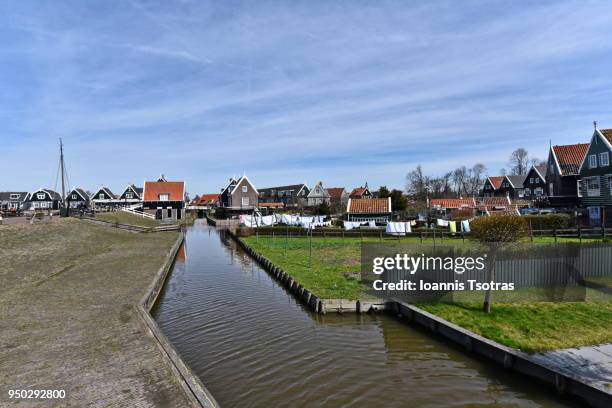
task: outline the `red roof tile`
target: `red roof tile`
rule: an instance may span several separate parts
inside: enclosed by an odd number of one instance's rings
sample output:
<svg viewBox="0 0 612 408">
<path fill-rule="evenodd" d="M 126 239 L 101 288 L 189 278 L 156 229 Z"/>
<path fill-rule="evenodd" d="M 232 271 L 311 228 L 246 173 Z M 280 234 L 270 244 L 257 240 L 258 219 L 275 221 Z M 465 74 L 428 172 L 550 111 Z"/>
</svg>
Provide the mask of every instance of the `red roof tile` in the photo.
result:
<svg viewBox="0 0 612 408">
<path fill-rule="evenodd" d="M 494 208 L 510 207 L 511 204 L 508 197 L 485 197 L 480 199 L 479 198 L 478 207 L 483 210 L 490 210 Z"/>
<path fill-rule="evenodd" d="M 475 200 L 472 198 L 460 198 L 458 199 L 430 199 L 430 207 L 437 207 L 449 209 L 466 208 L 475 208 Z"/>
<path fill-rule="evenodd" d="M 220 201 L 219 200 L 220 195 L 218 194 L 204 194 L 202 195 L 201 195 L 196 203 L 197 204 L 214 204 Z"/>
<path fill-rule="evenodd" d="M 365 191 L 366 190 L 365 187 L 357 187 L 359 188 L 354 188 L 350 194 L 350 196 L 351 198 L 356 197 L 360 197 Z"/>
<path fill-rule="evenodd" d="M 581 144 L 563 145 L 556 145 L 552 147 L 560 167 L 561 175 L 574 175 L 578 174 L 579 168 L 589 148 L 589 143 L 579 143 Z"/>
<path fill-rule="evenodd" d="M 391 213 L 390 202 L 390 198 L 372 198 L 370 199 L 350 199 L 349 204 L 348 213 L 355 214 Z"/>
<path fill-rule="evenodd" d="M 168 201 L 184 201 L 184 182 L 180 181 L 168 181 L 156 182 L 146 181 L 144 187 L 144 201 L 159 201 L 161 194 L 168 194 Z"/>
<path fill-rule="evenodd" d="M 492 184 L 495 189 L 499 189 L 501 186 L 503 179 L 504 181 L 505 176 L 490 176 L 488 178 Z"/>
<path fill-rule="evenodd" d="M 328 188 L 326 189 L 331 198 L 337 199 L 339 200 L 342 196 L 343 191 L 345 191 L 346 190 L 342 187 L 338 187 L 340 188 Z"/>
<path fill-rule="evenodd" d="M 612 129 L 599 129 L 599 130 L 606 139 L 612 144 Z"/>
</svg>

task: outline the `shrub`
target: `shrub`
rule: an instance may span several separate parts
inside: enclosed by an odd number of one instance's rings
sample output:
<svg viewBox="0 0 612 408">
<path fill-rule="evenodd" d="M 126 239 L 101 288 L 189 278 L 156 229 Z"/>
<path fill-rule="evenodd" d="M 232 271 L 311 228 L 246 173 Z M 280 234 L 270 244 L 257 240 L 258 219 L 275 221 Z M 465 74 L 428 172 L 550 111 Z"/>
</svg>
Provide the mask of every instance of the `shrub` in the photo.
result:
<svg viewBox="0 0 612 408">
<path fill-rule="evenodd" d="M 504 243 L 515 242 L 528 234 L 528 225 L 524 217 L 516 215 L 505 215 L 497 215 L 486 217 L 479 217 L 471 223 L 471 233 L 472 237 L 481 242 L 490 243 Z"/>
<path fill-rule="evenodd" d="M 536 214 L 524 216 L 526 222 L 528 226 L 530 225 L 532 230 L 547 230 L 568 228 L 574 226 L 574 219 L 568 214 L 551 214 L 539 215 Z"/>
</svg>

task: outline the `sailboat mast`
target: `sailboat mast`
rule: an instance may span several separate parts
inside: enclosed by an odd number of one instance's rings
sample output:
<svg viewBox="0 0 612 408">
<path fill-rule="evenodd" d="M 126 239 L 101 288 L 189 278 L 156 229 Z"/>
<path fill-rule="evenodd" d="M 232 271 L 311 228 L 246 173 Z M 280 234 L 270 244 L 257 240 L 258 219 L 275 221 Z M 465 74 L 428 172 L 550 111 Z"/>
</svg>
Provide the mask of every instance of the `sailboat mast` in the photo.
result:
<svg viewBox="0 0 612 408">
<path fill-rule="evenodd" d="M 61 137 L 60 140 L 60 165 L 61 177 L 62 199 L 62 206 L 65 205 L 65 201 L 66 197 L 65 192 L 65 168 L 63 150 L 63 143 Z"/>
</svg>

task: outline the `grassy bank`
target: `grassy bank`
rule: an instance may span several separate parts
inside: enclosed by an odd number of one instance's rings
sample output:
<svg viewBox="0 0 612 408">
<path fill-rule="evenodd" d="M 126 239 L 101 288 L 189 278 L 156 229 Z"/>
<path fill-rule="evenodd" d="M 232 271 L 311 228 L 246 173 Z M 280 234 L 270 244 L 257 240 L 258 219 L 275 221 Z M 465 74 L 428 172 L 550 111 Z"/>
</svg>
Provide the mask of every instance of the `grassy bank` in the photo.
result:
<svg viewBox="0 0 612 408">
<path fill-rule="evenodd" d="M 176 239 L 179 233 L 139 234 L 69 218 L 45 222 L 0 227 L 0 333 L 0 395 L 7 395 L 8 388 L 66 389 L 67 400 L 61 401 L 62 406 L 149 406 L 153 403 L 162 406 L 188 406 L 186 398 L 136 314 L 134 305 L 143 295 Z"/>
<path fill-rule="evenodd" d="M 133 214 L 123 211 L 118 211 L 114 212 L 106 212 L 96 213 L 95 218 L 100 220 L 117 223 L 135 225 L 145 227 L 156 227 L 162 225 L 159 220 L 147 218 Z"/>
<path fill-rule="evenodd" d="M 571 347 L 612 341 L 612 308 L 611 295 L 592 289 L 585 289 L 586 302 L 569 302 L 557 303 L 536 301 L 502 302 L 504 294 L 495 294 L 492 314 L 487 315 L 481 311 L 484 292 L 461 292 L 457 297 L 463 300 L 475 300 L 452 303 L 424 304 L 423 308 L 459 325 L 505 345 L 529 351 Z M 312 237 L 312 252 L 309 239 L 305 237 L 286 239 L 280 235 L 274 238 L 250 236 L 243 239 L 252 247 L 275 263 L 319 297 L 332 298 L 363 299 L 365 295 L 360 280 L 345 277 L 346 273 L 359 273 L 361 268 L 361 238 Z M 517 289 L 525 299 L 537 298 L 545 291 L 533 288 Z M 443 241 L 457 246 L 474 245 L 469 240 L 454 239 Z M 380 243 L 380 237 L 364 237 L 363 242 Z M 419 238 L 402 238 L 402 243 L 420 243 Z M 544 244 L 554 242 L 547 238 L 535 238 L 534 242 Z M 392 244 L 398 240 L 384 237 L 383 241 Z M 424 242 L 433 244 L 433 239 Z M 602 279 L 608 284 L 609 279 Z"/>
</svg>

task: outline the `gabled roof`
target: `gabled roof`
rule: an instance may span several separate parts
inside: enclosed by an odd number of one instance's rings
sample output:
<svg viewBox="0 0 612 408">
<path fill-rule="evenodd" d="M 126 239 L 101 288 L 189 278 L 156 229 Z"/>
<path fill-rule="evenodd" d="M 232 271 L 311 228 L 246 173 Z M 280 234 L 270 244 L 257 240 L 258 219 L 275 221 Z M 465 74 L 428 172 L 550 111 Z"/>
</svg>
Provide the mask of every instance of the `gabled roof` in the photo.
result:
<svg viewBox="0 0 612 408">
<path fill-rule="evenodd" d="M 542 166 L 532 166 L 533 169 L 539 174 L 542 179 L 546 179 L 547 172 L 548 166 L 544 165 L 540 165 Z"/>
<path fill-rule="evenodd" d="M 485 210 L 489 210 L 495 208 L 509 207 L 511 204 L 510 198 L 506 196 L 507 197 L 484 197 L 480 198 L 477 204 L 479 208 Z"/>
<path fill-rule="evenodd" d="M 513 175 L 509 176 L 505 176 L 506 178 L 510 183 L 513 188 L 523 188 L 523 184 L 525 180 L 526 176 L 527 175 Z"/>
<path fill-rule="evenodd" d="M 199 198 L 196 203 L 197 204 L 214 204 L 220 201 L 220 194 L 204 194 L 199 197 Z"/>
<path fill-rule="evenodd" d="M 577 175 L 590 145 L 589 143 L 578 143 L 580 144 L 562 145 L 556 145 L 552 146 L 552 152 L 559 171 L 562 176 Z"/>
<path fill-rule="evenodd" d="M 73 194 L 71 193 L 76 193 L 81 196 L 81 198 L 85 201 L 89 200 L 90 197 L 87 194 L 83 189 L 79 188 L 73 188 L 67 195 L 67 197 L 69 197 Z"/>
<path fill-rule="evenodd" d="M 505 176 L 490 176 L 487 178 L 491 184 L 495 189 L 499 189 L 501 186 L 502 181 L 504 180 Z"/>
<path fill-rule="evenodd" d="M 120 196 L 123 196 L 128 189 L 132 190 L 134 192 L 138 195 L 139 198 L 142 198 L 143 188 L 139 187 L 137 187 L 133 184 L 128 184 Z"/>
<path fill-rule="evenodd" d="M 307 197 L 328 197 L 330 196 L 328 191 L 324 188 L 321 181 L 319 181 L 310 191 Z M 316 193 L 317 188 L 320 188 L 321 194 Z"/>
<path fill-rule="evenodd" d="M 116 199 L 117 197 L 108 187 L 102 186 L 97 192 L 92 195 L 92 197 L 95 197 L 98 193 L 102 192 L 111 199 Z"/>
<path fill-rule="evenodd" d="M 53 200 L 62 200 L 62 199 L 61 195 L 53 190 L 49 189 L 44 189 L 40 188 L 42 189 L 38 189 L 31 193 L 30 192 L 30 196 L 32 196 L 37 193 L 40 192 L 44 192 L 48 194 L 52 199 Z"/>
<path fill-rule="evenodd" d="M 346 191 L 344 187 L 336 187 L 332 188 L 328 188 L 326 189 L 331 198 L 337 199 L 341 199 L 342 198 L 342 194 Z"/>
<path fill-rule="evenodd" d="M 347 213 L 352 214 L 370 214 L 391 213 L 391 198 L 389 197 L 387 198 L 357 199 L 349 199 L 347 207 Z"/>
<path fill-rule="evenodd" d="M 430 207 L 436 207 L 448 209 L 469 208 L 474 208 L 476 205 L 474 198 L 462 198 L 446 199 L 430 199 Z"/>
<path fill-rule="evenodd" d="M 25 201 L 29 193 L 25 192 L 0 192 L 0 201 L 12 201 L 16 200 L 21 201 Z M 19 194 L 19 198 L 15 199 L 11 199 L 11 195 L 16 195 L 14 194 Z"/>
<path fill-rule="evenodd" d="M 612 144 L 612 129 L 599 129 L 599 131 L 606 140 L 611 144 Z"/>
<path fill-rule="evenodd" d="M 184 181 L 158 181 L 154 182 L 150 181 L 146 181 L 144 184 L 143 201 L 159 201 L 160 195 L 163 194 L 168 194 L 168 201 L 184 201 L 185 185 Z"/>
</svg>

